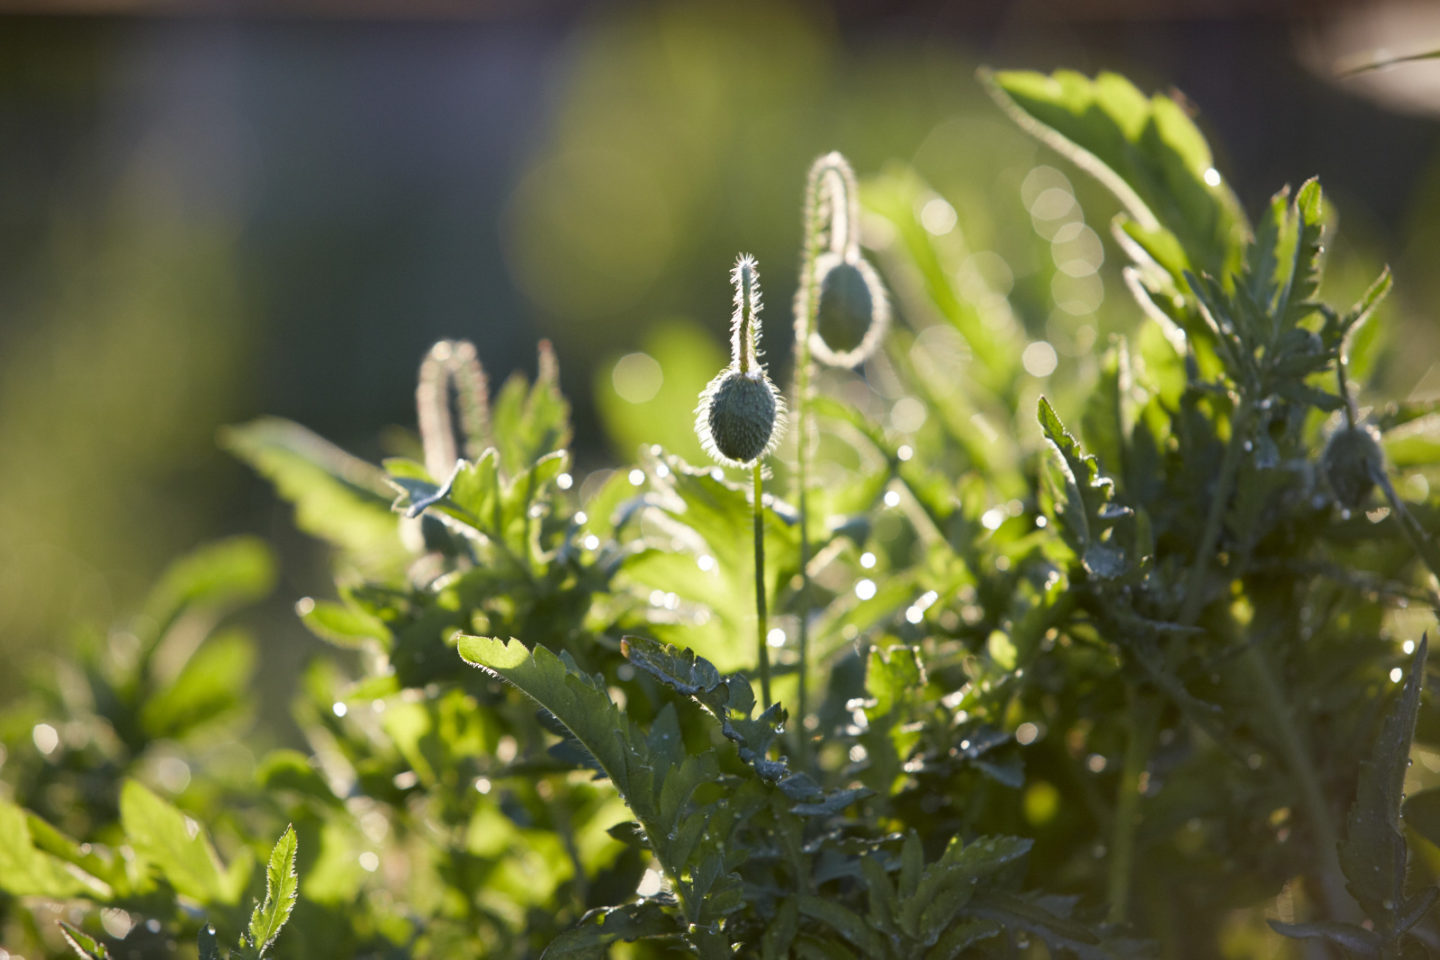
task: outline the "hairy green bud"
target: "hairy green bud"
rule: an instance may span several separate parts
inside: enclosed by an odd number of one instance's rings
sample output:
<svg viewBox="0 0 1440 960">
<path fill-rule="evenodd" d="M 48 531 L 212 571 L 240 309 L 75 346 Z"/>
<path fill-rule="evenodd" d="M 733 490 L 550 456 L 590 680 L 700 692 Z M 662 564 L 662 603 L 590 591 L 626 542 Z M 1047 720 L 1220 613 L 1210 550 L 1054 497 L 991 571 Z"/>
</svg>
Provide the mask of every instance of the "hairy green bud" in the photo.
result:
<svg viewBox="0 0 1440 960">
<path fill-rule="evenodd" d="M 1361 505 L 1372 490 L 1383 471 L 1384 458 L 1378 433 L 1368 425 L 1354 424 L 1341 427 L 1332 434 L 1322 454 L 1322 469 L 1339 503 L 1347 509 L 1353 509 Z"/>
<path fill-rule="evenodd" d="M 888 329 L 890 310 L 885 290 L 873 268 L 862 257 L 827 253 L 817 259 L 816 268 L 819 290 L 816 314 L 816 327 L 812 336 L 811 349 L 820 361 L 832 366 L 853 367 L 874 354 Z"/>
<path fill-rule="evenodd" d="M 770 453 L 778 441 L 784 414 L 783 399 L 759 362 L 758 338 L 761 297 L 757 267 L 753 257 L 743 256 L 738 259 L 731 276 L 735 291 L 732 325 L 732 363 L 707 384 L 700 395 L 695 427 L 703 449 L 716 461 L 728 466 L 744 466 Z"/>
<path fill-rule="evenodd" d="M 702 395 L 701 412 L 705 424 L 697 422 L 702 444 L 709 455 L 721 462 L 744 465 L 770 452 L 779 412 L 779 399 L 775 387 L 761 371 L 744 374 L 728 368 L 713 380 Z"/>
</svg>

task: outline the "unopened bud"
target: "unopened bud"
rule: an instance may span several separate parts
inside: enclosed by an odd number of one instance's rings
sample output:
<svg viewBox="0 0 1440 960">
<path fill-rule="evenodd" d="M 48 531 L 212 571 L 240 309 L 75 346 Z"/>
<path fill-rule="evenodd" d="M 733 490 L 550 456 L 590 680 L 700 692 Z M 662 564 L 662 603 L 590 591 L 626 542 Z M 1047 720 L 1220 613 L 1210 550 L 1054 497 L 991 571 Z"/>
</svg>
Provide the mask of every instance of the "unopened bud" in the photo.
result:
<svg viewBox="0 0 1440 960">
<path fill-rule="evenodd" d="M 705 452 L 720 462 L 735 465 L 747 464 L 770 452 L 778 436 L 775 428 L 782 407 L 775 386 L 760 368 L 744 374 L 730 367 L 713 379 L 702 394 L 695 426 Z"/>
<path fill-rule="evenodd" d="M 810 346 L 818 360 L 832 366 L 851 367 L 858 365 L 874 353 L 888 329 L 890 310 L 885 290 L 874 270 L 862 257 L 827 253 L 817 259 L 816 272 L 819 278 L 815 329 Z"/>
<path fill-rule="evenodd" d="M 1339 503 L 1350 510 L 1358 507 L 1370 493 L 1383 471 L 1384 458 L 1378 433 L 1371 427 L 1363 424 L 1354 424 L 1341 427 L 1332 434 L 1322 454 L 1322 469 Z"/>
<path fill-rule="evenodd" d="M 735 292 L 732 322 L 732 363 L 712 379 L 702 392 L 696 414 L 696 432 L 705 452 L 720 463 L 730 466 L 747 465 L 772 451 L 778 440 L 784 417 L 783 401 L 761 364 L 758 346 L 761 302 L 758 270 L 753 257 L 741 255 L 730 275 Z"/>
</svg>

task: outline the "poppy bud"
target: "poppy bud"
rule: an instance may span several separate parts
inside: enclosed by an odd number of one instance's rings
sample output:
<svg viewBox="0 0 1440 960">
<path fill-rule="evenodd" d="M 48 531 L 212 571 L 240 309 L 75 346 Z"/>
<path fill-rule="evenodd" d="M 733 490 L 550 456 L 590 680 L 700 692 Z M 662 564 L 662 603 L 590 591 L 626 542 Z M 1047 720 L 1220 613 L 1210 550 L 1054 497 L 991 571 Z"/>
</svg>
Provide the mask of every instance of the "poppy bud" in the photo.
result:
<svg viewBox="0 0 1440 960">
<path fill-rule="evenodd" d="M 783 426 L 783 401 L 761 365 L 757 346 L 760 304 L 759 278 L 754 260 L 747 256 L 739 258 L 732 273 L 735 295 L 735 309 L 732 321 L 732 363 L 713 378 L 702 392 L 696 414 L 696 431 L 705 452 L 720 463 L 729 466 L 744 466 L 771 452 L 779 438 L 779 426 Z"/>
<path fill-rule="evenodd" d="M 817 359 L 832 366 L 851 367 L 858 365 L 874 353 L 888 328 L 890 310 L 885 290 L 872 267 L 861 257 L 826 253 L 816 260 L 816 274 L 820 277 L 816 314 L 816 326 L 810 345 Z"/>
<path fill-rule="evenodd" d="M 744 374 L 728 368 L 708 386 L 702 398 L 701 413 L 705 423 L 697 423 L 706 452 L 716 459 L 744 464 L 753 461 L 768 452 L 776 423 L 779 406 L 775 387 L 761 371 Z"/>
<path fill-rule="evenodd" d="M 1355 509 L 1367 498 L 1383 468 L 1384 459 L 1377 431 L 1366 425 L 1354 424 L 1341 427 L 1332 434 L 1322 454 L 1322 469 L 1338 501 L 1346 509 Z"/>
</svg>

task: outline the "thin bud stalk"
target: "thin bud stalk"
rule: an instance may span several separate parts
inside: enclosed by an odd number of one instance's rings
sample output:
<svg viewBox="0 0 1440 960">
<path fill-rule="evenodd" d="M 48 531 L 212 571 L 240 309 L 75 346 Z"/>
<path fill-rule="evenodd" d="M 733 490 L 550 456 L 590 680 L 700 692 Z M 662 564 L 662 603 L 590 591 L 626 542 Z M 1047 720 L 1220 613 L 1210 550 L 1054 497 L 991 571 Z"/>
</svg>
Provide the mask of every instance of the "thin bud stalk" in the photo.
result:
<svg viewBox="0 0 1440 960">
<path fill-rule="evenodd" d="M 811 342 L 817 319 L 820 283 L 815 265 L 826 250 L 842 255 L 858 245 L 858 193 L 852 168 L 840 153 L 832 152 L 819 158 L 810 169 L 805 196 L 803 257 L 795 304 L 797 421 L 797 475 L 800 536 L 800 572 L 798 641 L 799 673 L 797 729 L 802 760 L 808 753 L 805 722 L 808 715 L 807 697 L 811 551 L 808 504 L 810 427 L 810 406 L 814 369 Z"/>
<path fill-rule="evenodd" d="M 767 640 L 768 630 L 763 529 L 763 480 L 761 463 L 757 458 L 753 467 L 753 504 L 755 559 L 755 588 L 757 619 L 757 657 L 760 675 L 763 707 L 768 708 L 771 703 L 770 669 Z"/>
<path fill-rule="evenodd" d="M 768 625 L 764 547 L 763 458 L 773 450 L 784 424 L 784 403 L 759 361 L 760 316 L 762 301 L 757 265 L 751 256 L 741 255 L 730 274 L 734 292 L 731 341 L 732 361 L 702 391 L 696 414 L 696 431 L 706 452 L 724 466 L 750 467 L 753 475 L 753 498 L 757 663 L 764 707 L 771 706 L 770 668 L 767 643 Z"/>
</svg>

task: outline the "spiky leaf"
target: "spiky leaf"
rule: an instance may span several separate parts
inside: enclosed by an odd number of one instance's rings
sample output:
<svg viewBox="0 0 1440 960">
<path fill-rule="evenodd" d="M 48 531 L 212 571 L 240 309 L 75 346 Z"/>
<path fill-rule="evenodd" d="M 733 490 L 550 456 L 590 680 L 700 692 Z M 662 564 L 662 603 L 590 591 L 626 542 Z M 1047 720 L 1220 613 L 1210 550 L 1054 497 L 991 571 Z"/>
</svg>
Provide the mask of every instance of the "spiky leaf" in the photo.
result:
<svg viewBox="0 0 1440 960">
<path fill-rule="evenodd" d="M 1348 815 L 1345 836 L 1340 846 L 1340 861 L 1350 891 L 1382 932 L 1393 930 L 1398 906 L 1403 903 L 1407 852 L 1400 819 L 1404 782 L 1424 684 L 1428 639 L 1422 636 L 1398 696 L 1386 715 L 1367 759 L 1362 760 L 1356 798 Z"/>
<path fill-rule="evenodd" d="M 1124 575 L 1137 559 L 1127 554 L 1126 547 L 1115 534 L 1118 521 L 1133 515 L 1131 510 L 1113 502 L 1114 482 L 1102 473 L 1095 457 L 1084 454 L 1075 438 L 1067 432 L 1047 400 L 1041 396 L 1038 413 L 1039 421 L 1047 439 L 1059 459 L 1058 468 L 1060 483 L 1063 487 L 1064 501 L 1057 505 L 1056 521 L 1061 534 L 1080 559 L 1087 573 L 1102 579 L 1113 579 Z"/>
</svg>

